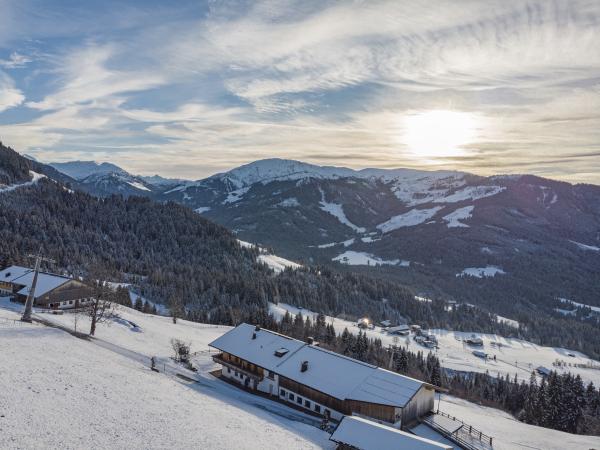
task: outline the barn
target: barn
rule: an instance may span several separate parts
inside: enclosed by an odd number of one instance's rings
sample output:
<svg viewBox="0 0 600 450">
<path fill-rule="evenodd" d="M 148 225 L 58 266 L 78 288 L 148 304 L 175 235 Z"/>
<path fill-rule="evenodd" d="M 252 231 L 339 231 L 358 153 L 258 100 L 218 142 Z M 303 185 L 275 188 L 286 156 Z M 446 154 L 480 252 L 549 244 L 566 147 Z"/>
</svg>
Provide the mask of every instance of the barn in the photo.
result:
<svg viewBox="0 0 600 450">
<path fill-rule="evenodd" d="M 409 427 L 434 409 L 435 386 L 356 360 L 292 338 L 247 324 L 242 324 L 215 340 L 209 345 L 220 351 L 212 359 L 223 367 L 220 375 L 249 389 L 265 393 L 297 407 L 337 421 L 348 415 L 362 416 L 396 428 Z"/>
<path fill-rule="evenodd" d="M 93 292 L 89 286 L 75 279 L 59 275 L 39 271 L 34 297 L 34 306 L 52 309 L 68 309 L 80 307 L 90 302 Z M 30 268 L 19 266 L 10 266 L 0 272 L 0 295 L 12 296 L 16 301 L 24 303 L 28 296 L 33 282 L 34 270 Z"/>
</svg>

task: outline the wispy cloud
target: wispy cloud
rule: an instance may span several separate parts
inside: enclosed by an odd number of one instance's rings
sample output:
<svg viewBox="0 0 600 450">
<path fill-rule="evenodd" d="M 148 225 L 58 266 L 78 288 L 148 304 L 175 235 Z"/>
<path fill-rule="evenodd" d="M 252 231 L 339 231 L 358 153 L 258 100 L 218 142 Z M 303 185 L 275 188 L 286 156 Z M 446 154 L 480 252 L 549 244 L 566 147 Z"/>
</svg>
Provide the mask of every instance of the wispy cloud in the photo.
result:
<svg viewBox="0 0 600 450">
<path fill-rule="evenodd" d="M 11 30 L 10 36 L 0 31 L 0 65 L 15 78 L 0 74 L 0 136 L 15 146 L 51 159 L 77 156 L 113 159 L 136 171 L 198 178 L 260 157 L 279 156 L 360 167 L 373 166 L 447 167 L 485 173 L 526 170 L 571 180 L 600 180 L 600 158 L 593 155 L 600 144 L 600 51 L 600 5 L 596 0 L 463 1 L 441 0 L 436 3 L 405 1 L 333 2 L 273 0 L 248 3 L 235 1 L 203 4 L 192 1 L 160 9 L 132 3 L 95 3 L 87 9 L 47 8 L 10 2 L 0 23 Z M 467 112 L 478 119 L 476 139 L 467 146 L 464 157 L 417 161 L 407 150 L 403 125 L 405 116 L 436 108 Z M 47 57 L 32 61 L 16 50 L 34 46 Z M 64 30 L 55 25 L 68 16 Z M 591 155 L 585 158 L 571 158 L 570 154 Z"/>
</svg>

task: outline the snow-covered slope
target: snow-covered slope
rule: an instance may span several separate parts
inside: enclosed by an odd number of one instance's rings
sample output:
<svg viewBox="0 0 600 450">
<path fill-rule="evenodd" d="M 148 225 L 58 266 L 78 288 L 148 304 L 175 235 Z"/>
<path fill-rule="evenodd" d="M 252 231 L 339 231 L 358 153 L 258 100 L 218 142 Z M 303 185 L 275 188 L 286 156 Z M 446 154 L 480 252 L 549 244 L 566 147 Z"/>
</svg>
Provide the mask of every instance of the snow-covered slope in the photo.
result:
<svg viewBox="0 0 600 450">
<path fill-rule="evenodd" d="M 478 405 L 450 396 L 442 395 L 439 406 L 440 410 L 451 415 L 459 418 L 470 425 L 493 437 L 493 449 L 498 450 L 508 450 L 521 449 L 550 450 L 575 449 L 579 450 L 600 448 L 600 438 L 596 436 L 585 436 L 572 434 L 526 424 L 519 421 L 505 412 L 496 409 Z"/>
<path fill-rule="evenodd" d="M 97 448 L 130 449 L 200 448 L 207 449 L 288 449 L 335 448 L 328 440 L 329 435 L 317 428 L 318 420 L 289 408 L 242 391 L 215 378 L 207 372 L 215 367 L 208 353 L 207 344 L 229 329 L 181 321 L 174 325 L 169 318 L 144 315 L 128 308 L 119 311 L 122 320 L 100 325 L 97 332 L 98 340 L 87 341 L 76 338 L 63 331 L 39 325 L 11 322 L 19 315 L 0 308 L 0 412 L 0 446 L 3 450 L 56 448 L 67 449 Z M 170 338 L 178 338 L 192 343 L 192 351 L 200 351 L 193 362 L 200 369 L 197 374 L 181 368 L 175 370 L 198 380 L 192 383 L 176 376 L 169 370 Z M 42 315 L 57 322 L 73 325 L 73 315 L 57 316 Z M 157 356 L 160 373 L 152 372 L 149 368 L 149 355 Z M 90 325 L 80 316 L 79 329 Z M 167 365 L 168 374 L 163 373 L 163 364 Z"/>
<path fill-rule="evenodd" d="M 13 191 L 20 188 L 30 186 L 36 184 L 41 178 L 45 178 L 45 175 L 37 173 L 33 171 L 29 171 L 31 177 L 32 177 L 30 181 L 22 183 L 8 185 L 8 186 L 0 186 L 0 193 L 9 192 Z"/>
<path fill-rule="evenodd" d="M 215 179 L 226 180 L 238 189 L 249 186 L 256 183 L 266 183 L 278 180 L 296 180 L 308 178 L 334 179 L 353 176 L 357 173 L 351 169 L 339 167 L 319 166 L 292 160 L 274 158 L 257 161 L 241 166 L 230 171 L 212 176 L 208 180 Z"/>
<path fill-rule="evenodd" d="M 174 325 L 170 318 L 143 314 L 129 308 L 119 307 L 119 319 L 98 325 L 97 339 L 89 341 L 78 339 L 63 331 L 37 324 L 24 324 L 17 321 L 22 306 L 0 299 L 0 354 L 11 364 L 0 364 L 0 384 L 2 415 L 0 422 L 0 448 L 9 450 L 27 448 L 70 448 L 153 449 L 176 448 L 237 449 L 288 449 L 335 448 L 328 434 L 318 429 L 319 420 L 281 404 L 248 393 L 214 378 L 209 372 L 215 368 L 207 344 L 227 331 L 229 327 L 201 324 L 180 320 Z M 494 438 L 494 448 L 501 450 L 514 449 L 584 449 L 597 447 L 598 437 L 573 435 L 523 424 L 505 413 L 448 396 L 442 396 L 440 410 L 460 418 Z M 197 373 L 188 371 L 170 361 L 172 337 L 190 342 Z M 74 328 L 76 315 L 70 314 L 58 316 L 36 312 L 36 316 L 65 327 Z M 90 325 L 87 318 L 78 315 L 77 328 L 85 331 Z M 149 370 L 149 356 L 156 356 L 159 374 Z M 175 373 L 183 374 L 193 381 L 177 377 Z M 339 332 L 341 322 L 335 324 Z"/>
<path fill-rule="evenodd" d="M 449 369 L 466 372 L 489 372 L 492 376 L 508 374 L 512 377 L 516 374 L 519 379 L 528 381 L 532 371 L 540 365 L 559 371 L 569 371 L 580 375 L 585 382 L 593 381 L 595 385 L 600 384 L 600 362 L 592 360 L 582 353 L 566 349 L 540 346 L 524 340 L 489 334 L 476 333 L 483 341 L 483 347 L 478 349 L 488 353 L 490 358 L 485 360 L 472 354 L 475 349 L 463 342 L 474 333 L 453 331 L 442 329 L 429 330 L 428 332 L 436 336 L 440 349 L 432 350 L 418 344 L 411 338 L 388 335 L 380 326 L 370 330 L 366 330 L 367 336 L 373 339 L 381 339 L 384 346 L 391 345 L 399 340 L 398 345 L 406 346 L 410 351 L 434 352 L 440 360 L 442 366 Z M 301 312 L 304 317 L 308 316 L 315 320 L 316 316 L 314 312 L 282 303 L 277 305 L 271 304 L 270 310 L 276 318 L 282 318 L 286 311 L 293 315 Z M 354 322 L 327 316 L 326 321 L 333 324 L 339 334 L 346 328 L 353 334 L 358 334 L 359 329 Z M 553 367 L 553 363 L 558 360 L 573 365 L 566 368 Z M 574 367 L 575 363 L 596 368 Z M 496 354 L 496 362 L 492 359 Z"/>
</svg>

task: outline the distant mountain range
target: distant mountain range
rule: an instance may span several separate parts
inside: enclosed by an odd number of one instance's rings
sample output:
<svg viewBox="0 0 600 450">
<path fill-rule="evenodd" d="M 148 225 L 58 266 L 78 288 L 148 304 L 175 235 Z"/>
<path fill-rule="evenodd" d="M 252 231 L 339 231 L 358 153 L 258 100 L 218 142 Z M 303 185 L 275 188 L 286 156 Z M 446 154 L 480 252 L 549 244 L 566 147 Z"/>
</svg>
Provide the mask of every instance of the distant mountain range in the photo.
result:
<svg viewBox="0 0 600 450">
<path fill-rule="evenodd" d="M 528 310 L 541 305 L 552 311 L 558 297 L 567 298 L 586 304 L 600 306 L 600 187 L 592 185 L 575 185 L 528 175 L 483 177 L 457 171 L 427 171 L 404 169 L 372 169 L 356 170 L 340 167 L 324 167 L 291 160 L 271 159 L 254 162 L 195 182 L 134 176 L 109 163 L 79 162 L 53 165 L 56 169 L 76 178 L 84 190 L 99 196 L 114 194 L 149 196 L 157 201 L 175 201 L 231 229 L 242 239 L 270 247 L 287 258 L 322 264 L 339 265 L 402 281 L 428 296 L 447 298 L 481 304 L 507 314 Z"/>
</svg>

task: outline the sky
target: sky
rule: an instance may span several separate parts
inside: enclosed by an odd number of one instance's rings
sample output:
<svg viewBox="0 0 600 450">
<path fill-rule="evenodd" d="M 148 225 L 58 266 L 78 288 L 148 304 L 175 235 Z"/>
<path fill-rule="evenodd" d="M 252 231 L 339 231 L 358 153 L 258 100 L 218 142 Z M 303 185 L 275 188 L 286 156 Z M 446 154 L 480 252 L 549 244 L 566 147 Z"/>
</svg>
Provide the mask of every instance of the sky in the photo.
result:
<svg viewBox="0 0 600 450">
<path fill-rule="evenodd" d="M 45 162 L 77 160 L 110 161 L 136 174 L 198 179 L 258 159 L 277 157 L 336 166 L 462 170 L 479 174 L 527 173 L 574 182 L 600 183 L 600 0 L 445 0 L 341 1 L 307 0 L 223 1 L 0 0 L 0 141 Z"/>
</svg>

